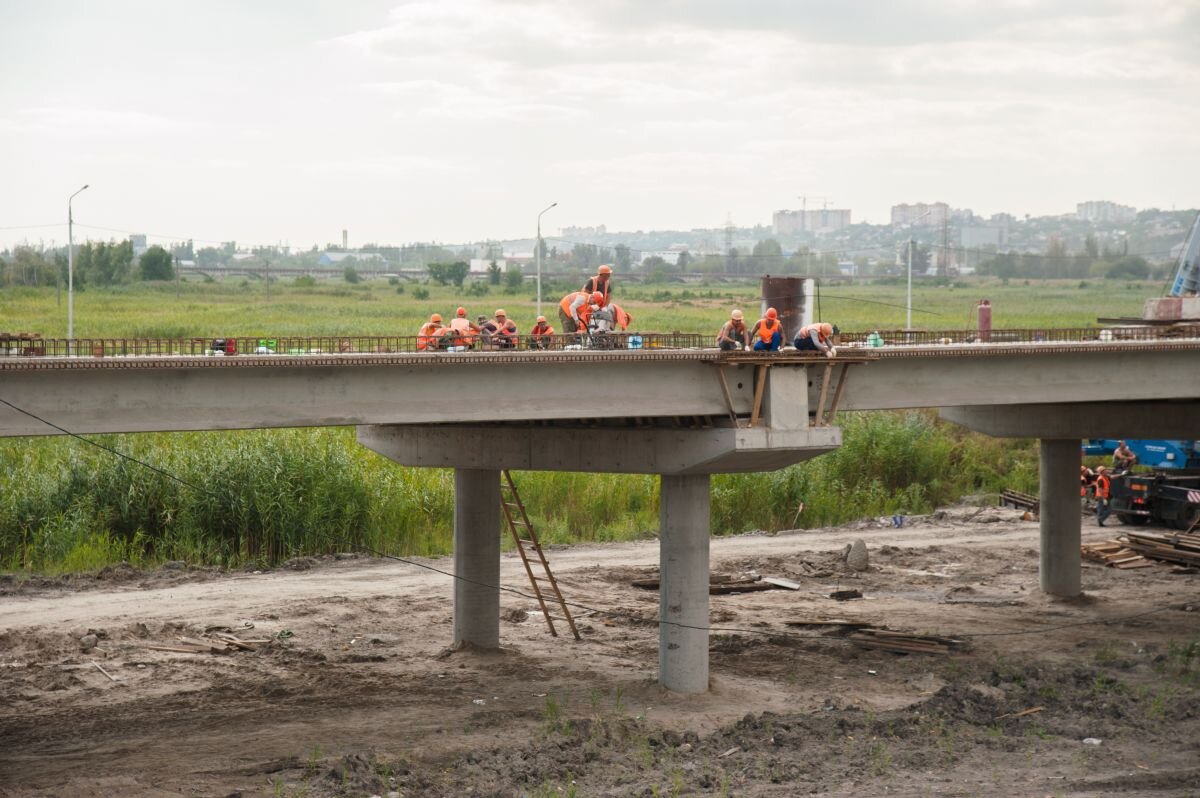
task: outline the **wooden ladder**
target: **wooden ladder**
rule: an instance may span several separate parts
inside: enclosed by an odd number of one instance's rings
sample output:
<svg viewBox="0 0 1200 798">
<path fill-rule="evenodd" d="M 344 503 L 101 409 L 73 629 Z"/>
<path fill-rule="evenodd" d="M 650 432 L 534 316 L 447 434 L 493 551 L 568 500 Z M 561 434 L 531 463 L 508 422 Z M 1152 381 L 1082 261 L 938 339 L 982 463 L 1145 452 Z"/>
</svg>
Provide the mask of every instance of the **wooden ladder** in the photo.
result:
<svg viewBox="0 0 1200 798">
<path fill-rule="evenodd" d="M 523 563 L 531 585 L 552 636 L 559 636 L 553 620 L 566 621 L 576 641 L 581 638 L 569 608 L 564 600 L 513 480 L 510 471 L 503 469 L 501 484 L 501 508 L 507 525 Z M 547 605 L 548 601 L 559 608 L 561 615 L 552 615 Z M 544 576 L 535 575 L 532 562 L 535 558 Z M 531 549 L 535 557 L 530 554 Z"/>
</svg>

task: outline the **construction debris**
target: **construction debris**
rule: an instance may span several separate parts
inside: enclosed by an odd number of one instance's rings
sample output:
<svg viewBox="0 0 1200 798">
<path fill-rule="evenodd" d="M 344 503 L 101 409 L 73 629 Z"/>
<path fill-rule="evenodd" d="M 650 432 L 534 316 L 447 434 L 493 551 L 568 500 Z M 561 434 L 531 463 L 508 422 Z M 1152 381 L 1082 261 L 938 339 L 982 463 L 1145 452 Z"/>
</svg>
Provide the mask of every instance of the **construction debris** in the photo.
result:
<svg viewBox="0 0 1200 798">
<path fill-rule="evenodd" d="M 1006 719 L 1014 719 L 1042 712 L 1046 708 L 1043 706 L 1038 706 L 1021 711 L 1004 714 L 996 717 L 994 721 L 998 721 Z"/>
<path fill-rule="evenodd" d="M 149 643 L 142 646 L 148 649 L 181 653 L 194 653 L 207 654 L 228 653 L 241 650 L 254 650 L 259 646 L 270 642 L 270 639 L 241 639 L 232 634 L 216 632 L 204 638 L 197 638 L 180 636 L 175 643 L 163 644 Z"/>
<path fill-rule="evenodd" d="M 1117 540 L 1111 540 L 1095 544 L 1085 544 L 1081 546 L 1081 552 L 1084 559 L 1121 569 L 1148 567 L 1154 564 L 1137 552 L 1127 547 L 1121 542 Z"/>
<path fill-rule="evenodd" d="M 863 597 L 861 590 L 855 589 L 848 589 L 846 590 L 836 590 L 829 594 L 829 598 L 839 601 L 845 601 L 854 599 L 858 599 Z"/>
<path fill-rule="evenodd" d="M 1040 514 L 1040 501 L 1038 497 L 1033 495 L 1010 489 L 1005 489 L 1000 496 L 1000 506 L 1028 511 L 1035 515 Z"/>
<path fill-rule="evenodd" d="M 1200 566 L 1200 535 L 1183 533 L 1170 533 L 1160 534 L 1144 532 L 1127 532 L 1120 540 L 1126 547 L 1148 558 L 1178 563 L 1187 566 Z"/>
<path fill-rule="evenodd" d="M 777 589 L 799 589 L 799 584 L 792 582 L 795 587 L 779 583 L 790 581 L 772 578 L 768 580 L 758 576 L 743 576 L 737 577 L 720 574 L 710 574 L 709 594 L 713 595 L 761 591 Z M 651 590 L 659 590 L 661 580 L 657 577 L 649 577 L 630 581 L 633 587 Z"/>
<path fill-rule="evenodd" d="M 848 634 L 847 639 L 862 647 L 890 651 L 897 653 L 916 654 L 916 653 L 945 655 L 965 647 L 965 641 L 952 638 L 919 635 L 874 628 L 867 628 Z"/>
</svg>

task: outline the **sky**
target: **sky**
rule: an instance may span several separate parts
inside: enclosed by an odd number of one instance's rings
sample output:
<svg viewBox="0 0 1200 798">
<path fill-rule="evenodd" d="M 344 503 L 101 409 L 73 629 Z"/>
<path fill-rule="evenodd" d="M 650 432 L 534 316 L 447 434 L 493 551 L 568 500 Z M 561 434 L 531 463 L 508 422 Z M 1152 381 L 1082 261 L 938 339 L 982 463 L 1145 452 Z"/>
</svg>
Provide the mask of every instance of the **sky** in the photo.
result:
<svg viewBox="0 0 1200 798">
<path fill-rule="evenodd" d="M 533 236 L 541 209 L 543 232 L 603 224 L 611 231 L 769 225 L 772 211 L 787 208 L 851 208 L 853 220 L 886 223 L 893 203 L 941 200 L 979 213 L 1060 214 L 1099 198 L 1142 207 L 1200 207 L 1200 3 L 1195 0 L 560 0 L 256 0 L 37 0 L 0 0 L 0 244 L 65 242 L 66 198 L 84 183 L 91 187 L 73 200 L 77 236 L 104 239 L 132 231 L 168 239 L 308 246 L 339 241 L 346 228 L 352 247 L 369 242 L 462 241 Z"/>
</svg>

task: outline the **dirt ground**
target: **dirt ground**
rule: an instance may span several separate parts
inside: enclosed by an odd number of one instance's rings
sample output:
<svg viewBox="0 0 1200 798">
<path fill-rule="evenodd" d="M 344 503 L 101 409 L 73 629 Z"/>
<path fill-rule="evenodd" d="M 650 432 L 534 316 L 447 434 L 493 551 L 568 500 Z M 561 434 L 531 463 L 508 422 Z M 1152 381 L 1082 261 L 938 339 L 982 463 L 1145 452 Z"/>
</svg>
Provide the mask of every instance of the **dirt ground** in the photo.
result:
<svg viewBox="0 0 1200 798">
<path fill-rule="evenodd" d="M 657 572 L 656 542 L 556 548 L 549 554 L 569 600 L 614 613 L 581 614 L 582 642 L 550 637 L 531 600 L 504 592 L 501 652 L 450 651 L 452 583 L 447 577 L 402 563 L 355 556 L 297 561 L 267 573 L 223 573 L 175 564 L 149 574 L 122 568 L 68 580 L 0 580 L 0 796 L 471 796 L 862 795 L 1151 796 L 1200 795 L 1200 577 L 1163 566 L 1123 571 L 1084 563 L 1082 600 L 1054 601 L 1037 592 L 1037 526 L 1014 511 L 957 507 L 893 528 L 882 520 L 789 534 L 713 539 L 713 571 L 790 578 L 801 588 L 712 596 L 711 690 L 700 696 L 673 695 L 656 686 L 658 594 L 629 584 Z M 966 649 L 949 655 L 897 654 L 860 648 L 836 628 L 812 624 L 835 619 L 963 639 Z M 220 631 L 263 642 L 254 649 L 222 654 L 178 653 L 147 648 Z M 847 570 L 839 551 L 855 537 L 867 542 L 871 567 L 864 574 Z M 501 570 L 504 585 L 527 591 L 519 559 L 506 552 Z M 1085 543 L 1120 533 L 1085 521 Z M 832 590 L 860 588 L 862 600 L 833 601 Z M 423 561 L 449 570 L 449 560 Z"/>
</svg>

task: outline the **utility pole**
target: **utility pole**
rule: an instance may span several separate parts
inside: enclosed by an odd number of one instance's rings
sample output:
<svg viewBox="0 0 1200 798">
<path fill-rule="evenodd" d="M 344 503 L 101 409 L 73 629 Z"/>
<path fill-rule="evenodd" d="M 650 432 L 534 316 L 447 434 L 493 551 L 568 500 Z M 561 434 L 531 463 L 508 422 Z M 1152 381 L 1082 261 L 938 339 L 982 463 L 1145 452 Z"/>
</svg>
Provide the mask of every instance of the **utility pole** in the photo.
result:
<svg viewBox="0 0 1200 798">
<path fill-rule="evenodd" d="M 70 196 L 68 202 L 68 235 L 69 239 L 68 254 L 68 328 L 67 339 L 73 339 L 73 221 L 72 199 L 90 186 L 86 184 Z"/>
<path fill-rule="evenodd" d="M 537 235 L 535 245 L 536 273 L 537 292 L 536 309 L 537 315 L 542 315 L 542 295 L 541 262 L 542 240 L 540 228 L 540 222 L 542 215 L 551 209 L 557 206 L 558 202 L 555 202 L 537 214 Z"/>
</svg>

